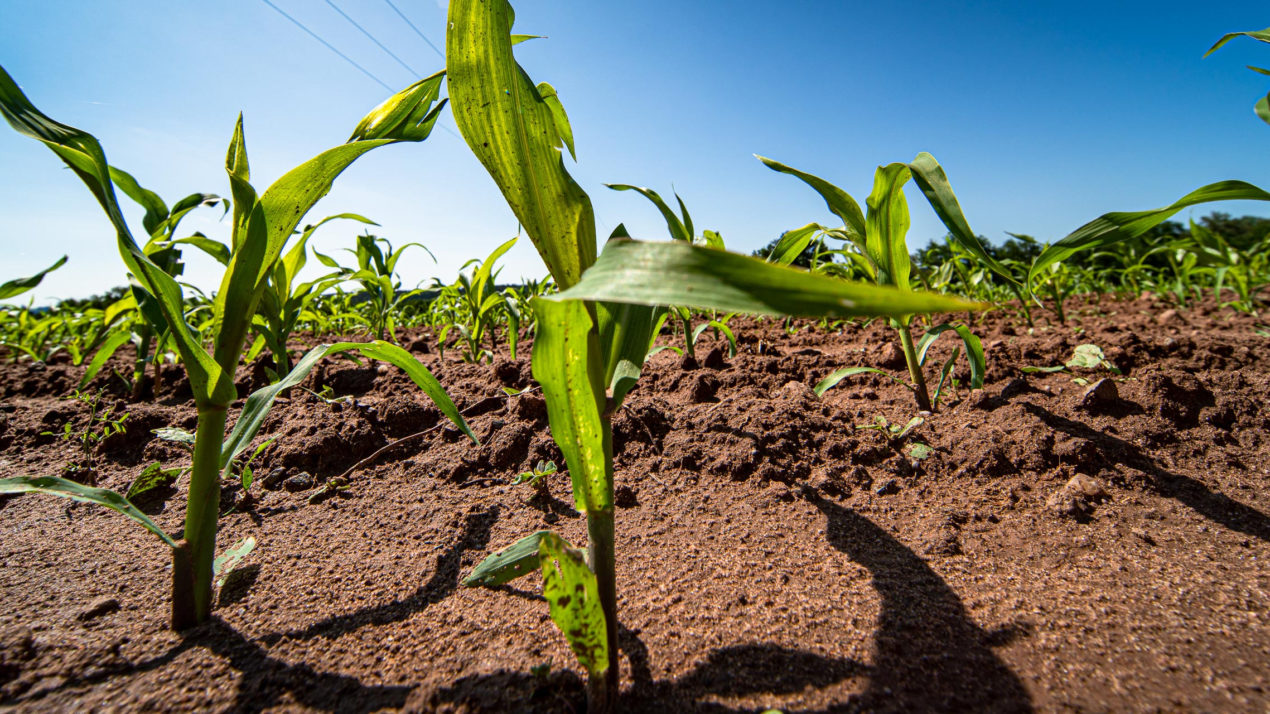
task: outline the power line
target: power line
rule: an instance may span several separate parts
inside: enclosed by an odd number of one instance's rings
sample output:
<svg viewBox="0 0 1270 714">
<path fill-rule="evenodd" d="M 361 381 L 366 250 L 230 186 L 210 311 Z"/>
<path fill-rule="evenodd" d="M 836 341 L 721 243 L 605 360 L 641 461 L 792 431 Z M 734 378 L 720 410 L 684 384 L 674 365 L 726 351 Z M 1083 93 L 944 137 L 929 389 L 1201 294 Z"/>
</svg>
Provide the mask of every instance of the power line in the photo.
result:
<svg viewBox="0 0 1270 714">
<path fill-rule="evenodd" d="M 276 11 L 344 60 L 390 92 L 395 91 L 392 87 L 363 67 L 290 15 L 269 0 L 261 0 L 267 5 Z"/>
<path fill-rule="evenodd" d="M 444 52 L 440 49 L 421 32 L 391 0 L 384 0 L 388 4 L 408 26 L 444 60 L 445 56 Z"/>
<path fill-rule="evenodd" d="M 420 77 L 419 73 L 412 68 L 399 57 L 390 50 L 367 30 L 354 20 L 337 5 L 331 0 L 325 0 L 331 7 L 393 59 L 410 73 L 413 77 Z"/>
</svg>

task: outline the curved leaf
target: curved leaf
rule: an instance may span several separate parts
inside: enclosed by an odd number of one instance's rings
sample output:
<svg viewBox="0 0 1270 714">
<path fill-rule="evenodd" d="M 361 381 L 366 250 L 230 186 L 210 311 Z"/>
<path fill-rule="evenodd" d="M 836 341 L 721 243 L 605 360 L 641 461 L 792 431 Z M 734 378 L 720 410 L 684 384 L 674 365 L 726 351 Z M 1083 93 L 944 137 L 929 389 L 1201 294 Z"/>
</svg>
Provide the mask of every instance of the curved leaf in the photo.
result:
<svg viewBox="0 0 1270 714">
<path fill-rule="evenodd" d="M 608 641 L 606 631 L 606 620 L 599 596 L 597 578 L 588 565 L 583 552 L 573 548 L 556 533 L 546 532 L 539 541 L 540 562 L 544 578 L 543 595 L 548 602 L 552 619 L 564 635 L 575 655 L 591 677 L 602 676 L 609 669 Z"/>
<path fill-rule="evenodd" d="M 550 531 L 542 530 L 523 538 L 502 551 L 487 556 L 461 583 L 466 587 L 497 587 L 536 570 L 540 567 L 539 543 Z"/>
<path fill-rule="evenodd" d="M 428 369 L 406 350 L 387 342 L 376 341 L 368 343 L 347 342 L 316 346 L 307 352 L 296 364 L 289 373 L 276 383 L 260 389 L 250 395 L 231 433 L 222 446 L 221 469 L 226 475 L 234 459 L 246 450 L 262 425 L 277 396 L 282 392 L 301 383 L 323 357 L 356 350 L 367 357 L 383 361 L 403 369 L 437 406 L 448 419 L 474 442 L 480 443 L 440 384 Z"/>
<path fill-rule="evenodd" d="M 446 57 L 452 113 L 463 138 L 491 175 L 538 250 L 557 284 L 566 289 L 578 281 L 583 271 L 596 260 L 596 242 L 593 210 L 590 200 L 565 169 L 560 148 L 561 136 L 554 92 L 550 104 L 514 59 L 511 34 L 514 14 L 506 0 L 453 0 L 449 5 Z"/>
<path fill-rule="evenodd" d="M 67 262 L 68 256 L 62 256 L 59 260 L 47 268 L 31 276 L 11 280 L 0 285 L 0 300 L 11 298 L 26 292 L 38 286 L 47 274 L 59 268 Z"/>
<path fill-rule="evenodd" d="M 654 243 L 618 239 L 610 240 L 600 258 L 576 287 L 542 299 L 548 301 L 593 300 L 652 305 L 682 305 L 702 309 L 777 316 L 845 317 L 868 316 L 898 317 L 912 314 L 984 310 L 990 306 L 953 297 L 850 282 L 766 262 L 760 259 L 679 242 Z"/>
<path fill-rule="evenodd" d="M 57 477 L 14 477 L 0 480 L 0 494 L 42 493 L 67 498 L 76 501 L 96 504 L 118 512 L 144 527 L 157 536 L 169 547 L 177 548 L 176 542 L 148 517 L 134 506 L 123 496 L 116 492 L 105 489 L 91 487 Z"/>
<path fill-rule="evenodd" d="M 819 397 L 847 377 L 867 373 L 872 373 L 885 376 L 900 384 L 904 383 L 892 375 L 880 369 L 869 367 L 858 366 L 843 368 L 836 370 L 816 384 L 812 391 Z"/>
<path fill-rule="evenodd" d="M 611 436 L 602 419 L 606 404 L 604 367 L 601 363 L 597 333 L 586 305 L 576 300 L 557 301 L 539 297 L 532 303 L 538 323 L 532 358 L 533 377 L 541 384 L 547 405 L 551 435 L 563 452 L 571 478 L 576 508 L 583 512 L 613 509 L 613 494 Z"/>
<path fill-rule="evenodd" d="M 1105 246 L 1138 237 L 1183 209 L 1197 204 L 1230 200 L 1270 201 L 1270 193 L 1243 181 L 1230 180 L 1206 185 L 1189 193 L 1168 206 L 1148 211 L 1107 213 L 1091 221 L 1047 248 L 1035 259 L 1028 275 L 1028 285 L 1033 284 L 1038 276 L 1052 264 L 1063 261 L 1079 252 Z"/>
<path fill-rule="evenodd" d="M 856 236 L 864 236 L 866 232 L 865 217 L 858 204 L 849 194 L 836 186 L 820 178 L 759 155 L 754 156 L 772 170 L 794 176 L 810 186 L 821 195 L 830 211 L 843 220 L 845 228 Z"/>
</svg>

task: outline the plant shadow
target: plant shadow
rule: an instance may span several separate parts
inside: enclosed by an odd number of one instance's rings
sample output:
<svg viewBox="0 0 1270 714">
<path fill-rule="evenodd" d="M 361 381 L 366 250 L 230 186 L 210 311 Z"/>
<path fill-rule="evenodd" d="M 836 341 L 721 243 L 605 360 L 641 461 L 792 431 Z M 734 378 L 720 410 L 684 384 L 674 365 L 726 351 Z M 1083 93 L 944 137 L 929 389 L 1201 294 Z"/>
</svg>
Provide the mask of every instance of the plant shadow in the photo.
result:
<svg viewBox="0 0 1270 714">
<path fill-rule="evenodd" d="M 309 639 L 317 637 L 333 639 L 367 626 L 382 625 L 403 620 L 444 599 L 458 587 L 462 556 L 466 550 L 484 551 L 487 547 L 492 527 L 498 518 L 499 510 L 496 505 L 487 509 L 470 513 L 466 516 L 463 529 L 456 541 L 448 550 L 437 558 L 437 566 L 431 578 L 407 597 L 362 609 L 348 614 L 329 617 L 303 629 L 263 635 L 260 640 L 269 645 L 284 639 Z"/>
<path fill-rule="evenodd" d="M 1033 404 L 1023 404 L 1024 408 L 1051 428 L 1094 444 L 1106 464 L 1120 464 L 1142 472 L 1147 476 L 1151 488 L 1161 495 L 1177 500 L 1206 518 L 1232 530 L 1270 542 L 1270 518 L 1259 511 L 1211 489 L 1196 479 L 1166 470 L 1145 454 L 1140 447 L 1077 421 L 1060 416 Z"/>
<path fill-rule="evenodd" d="M 629 664 L 632 685 L 621 695 L 624 712 L 701 712 L 712 713 L 753 711 L 752 707 L 737 708 L 709 699 L 761 695 L 784 695 L 828 687 L 851 678 L 867 678 L 866 690 L 830 707 L 824 711 L 962 711 L 1031 712 L 1031 700 L 1021 681 L 991 650 L 1030 634 L 1025 625 L 986 631 L 972 621 L 959 597 L 922 559 L 885 530 L 855 512 L 824 499 L 808 488 L 803 495 L 828 518 L 828 543 L 870 571 L 881 602 L 872 664 L 766 643 L 734 645 L 713 650 L 691 671 L 674 679 L 658 680 L 652 676 L 649 652 L 638 631 L 619 626 L 619 647 Z M 478 710 L 579 711 L 585 707 L 581 682 L 578 678 L 546 678 L 540 673 L 502 671 L 464 678 L 432 694 L 431 704 Z M 509 594 L 528 599 L 542 599 L 532 592 L 504 587 Z"/>
</svg>

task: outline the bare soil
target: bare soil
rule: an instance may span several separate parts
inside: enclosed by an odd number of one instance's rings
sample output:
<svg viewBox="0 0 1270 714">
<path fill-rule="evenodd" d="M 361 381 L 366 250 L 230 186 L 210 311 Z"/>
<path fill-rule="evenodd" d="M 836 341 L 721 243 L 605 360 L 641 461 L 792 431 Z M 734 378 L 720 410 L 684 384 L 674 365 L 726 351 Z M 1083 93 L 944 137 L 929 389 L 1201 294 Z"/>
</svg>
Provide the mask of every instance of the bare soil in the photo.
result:
<svg viewBox="0 0 1270 714">
<path fill-rule="evenodd" d="M 901 426 L 917 413 L 910 391 L 881 375 L 853 376 L 818 399 L 809 387 L 837 367 L 864 364 L 904 373 L 884 324 L 828 329 L 808 323 L 736 321 L 742 352 L 733 359 L 707 337 L 695 363 L 668 350 L 657 354 L 614 423 L 619 503 L 617 540 L 624 710 L 637 712 L 860 711 L 1270 710 L 1270 343 L 1256 319 L 1209 306 L 1177 311 L 1154 301 L 1107 301 L 1069 306 L 1070 323 L 1023 328 L 1013 316 L 994 312 L 976 325 L 989 357 L 985 390 L 960 388 L 903 438 L 861 427 L 880 417 Z M 435 354 L 427 334 L 411 332 L 404 341 L 445 383 L 483 442 L 471 446 L 397 370 L 329 360 L 306 383 L 353 399 L 332 405 L 298 389 L 276 407 L 260 438 L 278 438 L 258 459 L 252 500 L 227 485 L 220 548 L 252 534 L 260 544 L 222 588 L 212 622 L 182 634 L 167 629 L 170 558 L 156 538 L 110 511 L 47 497 L 25 496 L 0 501 L 0 707 L 18 710 L 582 711 L 582 673 L 547 612 L 537 575 L 498 590 L 461 588 L 458 580 L 486 555 L 546 526 L 581 545 L 586 526 L 571 504 L 566 473 L 548 477 L 546 494 L 508 481 L 541 459 L 562 460 L 549 438 L 540 394 L 506 395 L 501 387 L 533 388 L 527 359 L 475 366 Z M 84 458 L 74 444 L 41 433 L 85 426 L 84 405 L 60 398 L 76 385 L 79 367 L 22 363 L 0 365 L 0 476 L 52 474 Z M 126 433 L 106 440 L 94 451 L 97 484 L 123 491 L 148 462 L 188 463 L 182 449 L 152 437 L 152 428 L 196 425 L 187 384 L 171 376 L 152 402 L 128 403 L 117 378 L 99 377 L 110 402 L 129 412 Z M 1124 375 L 1092 370 L 1025 375 L 1020 368 L 1063 364 L 1080 343 L 1098 343 Z M 182 528 L 185 479 L 140 503 L 171 534 Z M 349 467 L 349 489 L 312 498 Z M 934 348 L 932 366 L 951 352 L 954 338 L 946 334 Z M 259 370 L 243 369 L 241 394 L 261 383 Z M 1113 380 L 1092 392 L 1073 377 Z M 917 442 L 934 449 L 926 459 L 913 458 Z"/>
</svg>

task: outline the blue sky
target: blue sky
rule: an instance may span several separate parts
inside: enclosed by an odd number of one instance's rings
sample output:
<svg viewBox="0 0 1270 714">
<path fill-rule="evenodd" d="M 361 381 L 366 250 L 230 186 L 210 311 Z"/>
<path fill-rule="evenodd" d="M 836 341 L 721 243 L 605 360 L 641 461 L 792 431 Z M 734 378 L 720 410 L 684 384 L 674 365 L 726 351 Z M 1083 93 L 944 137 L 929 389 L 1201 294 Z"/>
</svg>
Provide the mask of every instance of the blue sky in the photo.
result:
<svg viewBox="0 0 1270 714">
<path fill-rule="evenodd" d="M 571 116 L 580 162 L 569 168 L 595 201 L 601 237 L 622 221 L 636 237 L 666 238 L 663 222 L 644 198 L 605 189 L 603 182 L 645 184 L 668 196 L 673 185 L 688 203 L 698 227 L 719 230 L 732 249 L 750 252 L 793 226 L 832 219 L 817 196 L 795 179 L 766 170 L 751 154 L 768 156 L 836 182 L 864 202 L 875 166 L 929 151 L 943 164 L 975 231 L 997 241 L 1009 230 L 1055 240 L 1104 211 L 1156 208 L 1205 183 L 1233 177 L 1270 187 L 1270 130 L 1251 113 L 1268 81 L 1243 67 L 1270 63 L 1270 48 L 1244 38 L 1205 60 L 1201 54 L 1225 31 L 1261 29 L 1270 23 L 1264 2 L 748 2 L 523 2 L 516 4 L 517 30 L 550 37 L 520 46 L 517 56 L 535 80 L 554 84 Z M 229 193 L 222 162 L 235 117 L 243 111 L 254 180 L 259 190 L 297 163 L 345 139 L 360 117 L 389 94 L 382 88 L 259 0 L 205 2 L 65 0 L 51 4 L 0 0 L 0 62 L 45 113 L 97 135 L 111 160 L 171 202 L 191 192 Z M 517 231 L 517 224 L 483 169 L 454 134 L 438 129 L 426 143 L 380 148 L 354 164 L 309 218 L 351 210 L 376 219 L 393 243 L 422 241 L 438 256 L 435 264 L 420 251 L 399 265 L 408 285 L 438 276 L 448 281 L 466 259 L 483 256 Z M 33 293 L 37 303 L 98 292 L 125 282 L 109 226 L 87 190 L 42 146 L 0 126 L 0 280 L 34 272 L 66 253 L 71 261 Z M 396 90 L 415 78 L 322 0 L 272 0 Z M 382 0 L 334 0 L 335 4 L 423 76 L 443 67 L 443 60 Z M 393 0 L 433 44 L 444 47 L 445 2 Z M 944 233 L 918 192 L 912 189 L 912 249 Z M 546 272 L 526 239 L 505 257 L 504 281 Z M 355 224 L 331 224 L 314 241 L 324 253 L 352 244 Z M 213 262 L 192 256 L 186 277 L 209 291 L 219 282 Z M 224 239 L 229 229 L 209 210 L 184 225 Z M 1270 216 L 1268 206 L 1231 202 L 1216 209 Z"/>
</svg>

